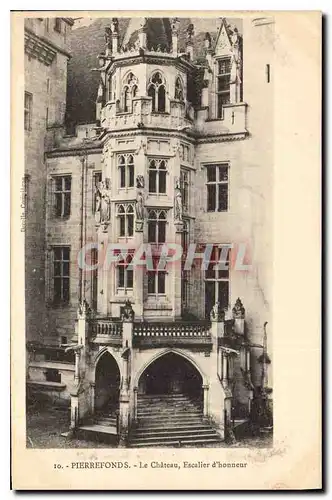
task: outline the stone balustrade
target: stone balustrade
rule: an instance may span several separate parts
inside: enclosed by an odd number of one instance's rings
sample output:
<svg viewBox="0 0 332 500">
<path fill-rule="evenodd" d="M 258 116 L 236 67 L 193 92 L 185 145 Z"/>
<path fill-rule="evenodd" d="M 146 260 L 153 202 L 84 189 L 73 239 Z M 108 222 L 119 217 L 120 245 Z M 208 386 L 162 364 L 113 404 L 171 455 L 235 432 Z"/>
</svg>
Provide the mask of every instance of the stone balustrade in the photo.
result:
<svg viewBox="0 0 332 500">
<path fill-rule="evenodd" d="M 186 323 L 177 322 L 168 324 L 166 323 L 160 323 L 151 322 L 147 323 L 136 323 L 134 326 L 134 336 L 141 337 L 206 337 L 210 338 L 210 326 L 207 322 L 201 323 L 190 322 Z"/>
<path fill-rule="evenodd" d="M 133 331 L 133 344 L 142 347 L 183 345 L 192 345 L 211 344 L 211 338 L 210 325 L 207 323 L 196 323 L 192 322 L 188 323 L 176 322 L 168 324 L 166 323 L 152 323 L 135 323 Z"/>
<path fill-rule="evenodd" d="M 104 107 L 101 112 L 101 127 L 112 130 L 116 129 L 121 130 L 136 128 L 159 128 L 180 130 L 188 128 L 192 128 L 193 123 L 192 119 L 188 118 L 188 114 L 192 114 L 191 118 L 193 118 L 193 111 L 190 109 L 186 109 L 186 104 L 181 101 L 171 100 L 169 104 L 169 110 L 163 113 L 158 113 L 152 112 L 152 97 L 140 97 L 132 99 L 132 110 L 129 112 L 122 112 L 119 107 L 119 103 L 110 100 Z"/>
<path fill-rule="evenodd" d="M 122 322 L 118 321 L 114 321 L 110 319 L 106 319 L 94 318 L 90 323 L 90 328 L 91 338 L 94 342 L 108 344 L 112 344 L 121 345 L 122 339 Z"/>
</svg>

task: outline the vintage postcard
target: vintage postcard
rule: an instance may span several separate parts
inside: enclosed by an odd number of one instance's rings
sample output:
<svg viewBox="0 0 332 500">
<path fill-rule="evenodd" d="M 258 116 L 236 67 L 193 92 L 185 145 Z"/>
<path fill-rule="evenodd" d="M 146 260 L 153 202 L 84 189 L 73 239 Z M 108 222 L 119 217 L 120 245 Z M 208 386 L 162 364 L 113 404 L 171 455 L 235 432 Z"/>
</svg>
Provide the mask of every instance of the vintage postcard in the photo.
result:
<svg viewBox="0 0 332 500">
<path fill-rule="evenodd" d="M 190 490 L 321 489 L 320 271 L 321 17 L 320 12 L 92 12 L 30 12 L 12 12 L 12 380 L 12 477 L 14 489 Z"/>
</svg>

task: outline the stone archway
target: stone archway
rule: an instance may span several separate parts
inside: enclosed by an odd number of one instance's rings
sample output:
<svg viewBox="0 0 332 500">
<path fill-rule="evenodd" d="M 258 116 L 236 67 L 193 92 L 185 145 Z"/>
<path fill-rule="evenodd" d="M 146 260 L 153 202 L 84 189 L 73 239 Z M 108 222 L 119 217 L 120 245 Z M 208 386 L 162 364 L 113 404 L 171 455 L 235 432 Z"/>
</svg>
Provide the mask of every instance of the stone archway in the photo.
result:
<svg viewBox="0 0 332 500">
<path fill-rule="evenodd" d="M 151 362 L 144 370 L 141 374 L 138 381 L 138 395 L 160 395 L 183 394 L 201 403 L 203 402 L 203 379 L 201 374 L 191 361 L 175 352 L 167 352 Z"/>
<path fill-rule="evenodd" d="M 107 350 L 100 357 L 97 362 L 95 372 L 95 399 L 94 403 L 95 411 L 99 411 L 108 410 L 112 412 L 116 411 L 119 406 L 119 393 L 121 376 L 117 361 L 115 359 Z"/>
</svg>

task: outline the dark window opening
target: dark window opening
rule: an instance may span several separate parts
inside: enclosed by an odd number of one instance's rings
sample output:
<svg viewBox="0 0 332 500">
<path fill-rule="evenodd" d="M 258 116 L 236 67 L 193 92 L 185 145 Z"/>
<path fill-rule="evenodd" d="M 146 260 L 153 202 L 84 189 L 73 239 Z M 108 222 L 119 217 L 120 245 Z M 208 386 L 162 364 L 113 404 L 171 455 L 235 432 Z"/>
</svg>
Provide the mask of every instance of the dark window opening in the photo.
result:
<svg viewBox="0 0 332 500">
<path fill-rule="evenodd" d="M 55 18 L 54 25 L 54 30 L 60 33 L 61 33 L 61 31 L 62 23 L 61 18 Z"/>
<path fill-rule="evenodd" d="M 61 373 L 56 369 L 52 369 L 50 368 L 45 371 L 45 375 L 46 381 L 51 382 L 61 383 Z"/>
<path fill-rule="evenodd" d="M 208 165 L 207 168 L 207 211 L 216 211 L 220 212 L 228 210 L 228 188 L 228 172 L 229 168 L 227 164 L 222 164 L 220 165 Z"/>
</svg>

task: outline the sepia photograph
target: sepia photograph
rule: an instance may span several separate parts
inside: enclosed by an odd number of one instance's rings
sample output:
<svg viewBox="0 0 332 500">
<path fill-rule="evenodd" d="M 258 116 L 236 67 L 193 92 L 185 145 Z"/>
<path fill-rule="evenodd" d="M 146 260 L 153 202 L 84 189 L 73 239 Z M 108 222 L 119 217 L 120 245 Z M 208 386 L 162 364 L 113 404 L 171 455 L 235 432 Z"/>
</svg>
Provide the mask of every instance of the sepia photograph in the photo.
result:
<svg viewBox="0 0 332 500">
<path fill-rule="evenodd" d="M 274 16 L 251 18 L 159 18 L 155 17 L 83 18 L 40 17 L 24 19 L 25 83 L 24 106 L 25 149 L 24 204 L 27 379 L 27 446 L 35 448 L 97 447 L 271 447 L 273 422 L 271 293 L 273 166 L 273 70 Z"/>
<path fill-rule="evenodd" d="M 34 11 L 13 11 L 11 17 L 11 425 L 12 487 L 16 490 L 206 491 L 316 490 L 322 487 L 321 210 L 321 161 L 322 12 L 316 11 L 101 11 Z"/>
</svg>

